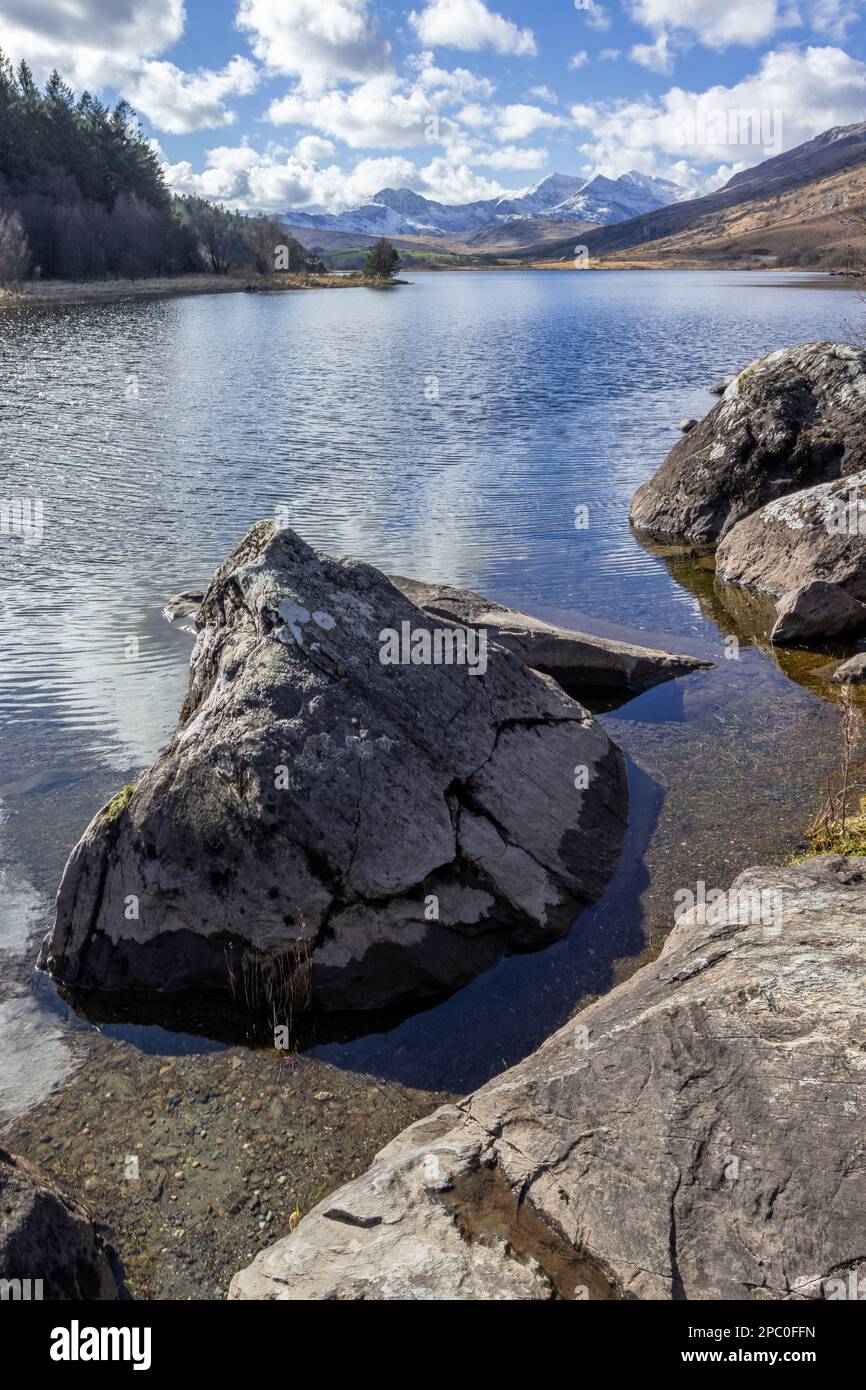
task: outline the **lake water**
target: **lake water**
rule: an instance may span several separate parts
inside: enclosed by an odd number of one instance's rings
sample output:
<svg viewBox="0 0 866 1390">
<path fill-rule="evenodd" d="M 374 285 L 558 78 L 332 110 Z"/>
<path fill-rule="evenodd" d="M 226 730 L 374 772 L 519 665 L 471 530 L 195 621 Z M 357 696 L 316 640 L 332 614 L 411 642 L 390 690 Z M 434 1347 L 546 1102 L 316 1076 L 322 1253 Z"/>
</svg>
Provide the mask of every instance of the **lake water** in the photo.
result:
<svg viewBox="0 0 866 1390">
<path fill-rule="evenodd" d="M 444 1003 L 349 1042 L 321 1041 L 312 1058 L 346 1072 L 363 1071 L 425 1090 L 463 1091 L 529 1051 L 591 993 L 603 991 L 671 926 L 672 892 L 699 879 L 724 888 L 742 867 L 789 852 L 812 813 L 824 756 L 832 757 L 836 713 L 805 666 L 786 658 L 785 670 L 719 606 L 708 570 L 648 552 L 629 532 L 629 499 L 676 441 L 678 420 L 710 409 L 709 383 L 771 349 L 812 339 L 841 337 L 860 312 L 853 295 L 800 287 L 798 277 L 728 273 L 514 272 L 427 273 L 392 291 L 343 290 L 203 297 L 103 306 L 5 311 L 0 318 L 0 495 L 43 498 L 45 534 L 38 546 L 0 537 L 0 960 L 0 1107 L 19 1114 L 75 1069 L 77 1019 L 32 966 L 66 856 L 96 809 L 152 759 L 173 728 L 185 685 L 190 639 L 164 622 L 161 607 L 178 589 L 201 585 L 254 519 L 282 512 L 309 543 L 395 572 L 464 585 L 530 611 L 607 631 L 640 629 L 648 641 L 709 657 L 714 669 L 649 693 L 602 717 L 632 762 L 632 830 L 616 882 L 566 941 L 539 955 L 509 960 Z M 207 1054 L 207 1041 L 181 1036 L 173 1029 L 105 1027 L 102 1036 L 131 1051 Z M 740 659 L 726 660 L 724 638 L 739 630 Z M 575 506 L 588 507 L 589 529 L 574 529 Z"/>
</svg>

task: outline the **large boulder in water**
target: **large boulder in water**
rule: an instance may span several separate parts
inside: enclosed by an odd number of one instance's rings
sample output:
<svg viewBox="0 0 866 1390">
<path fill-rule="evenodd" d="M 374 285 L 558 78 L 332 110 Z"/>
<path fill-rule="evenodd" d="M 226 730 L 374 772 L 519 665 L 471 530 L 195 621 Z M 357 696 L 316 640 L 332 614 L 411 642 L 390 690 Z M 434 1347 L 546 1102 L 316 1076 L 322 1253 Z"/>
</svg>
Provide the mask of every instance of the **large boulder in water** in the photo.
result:
<svg viewBox="0 0 866 1390">
<path fill-rule="evenodd" d="M 865 1206 L 863 981 L 866 976 L 866 860 L 828 856 L 797 867 L 750 869 L 714 905 L 681 915 L 658 958 L 564 1026 L 535 1053 L 461 1102 L 414 1124 L 380 1153 L 367 1173 L 320 1201 L 291 1234 L 264 1251 L 231 1282 L 230 1297 L 244 1299 L 509 1299 L 592 1298 L 778 1300 L 841 1298 L 866 1280 L 863 1221 Z"/>
<path fill-rule="evenodd" d="M 564 935 L 581 909 L 597 898 L 617 863 L 626 821 L 627 796 L 623 757 L 591 715 L 555 684 L 491 641 L 481 663 L 482 635 L 434 624 L 381 573 L 368 565 L 317 554 L 293 532 L 259 522 L 217 572 L 199 610 L 188 690 L 176 734 L 144 777 L 97 814 L 68 862 L 58 897 L 56 925 L 44 945 L 40 962 L 68 984 L 95 990 L 175 991 L 188 987 L 234 989 L 276 1014 L 312 1001 L 328 1009 L 368 1009 L 453 989 L 512 951 L 541 947 Z M 389 648 L 408 639 L 420 662 L 383 664 L 383 633 Z M 465 664 L 447 664 L 449 637 L 463 637 Z M 441 664 L 426 664 L 438 630 Z"/>
<path fill-rule="evenodd" d="M 653 477 L 637 490 L 630 508 L 634 526 L 659 534 L 673 534 L 704 543 L 719 541 L 738 522 L 772 500 L 813 485 L 859 472 L 866 467 L 866 351 L 827 341 L 781 350 L 759 359 L 732 380 L 722 398 L 701 423 L 676 444 Z"/>
<path fill-rule="evenodd" d="M 5 1297 L 72 1301 L 117 1300 L 118 1296 L 110 1252 L 86 1210 L 55 1183 L 23 1159 L 0 1149 L 0 1281 L 10 1281 Z"/>
</svg>

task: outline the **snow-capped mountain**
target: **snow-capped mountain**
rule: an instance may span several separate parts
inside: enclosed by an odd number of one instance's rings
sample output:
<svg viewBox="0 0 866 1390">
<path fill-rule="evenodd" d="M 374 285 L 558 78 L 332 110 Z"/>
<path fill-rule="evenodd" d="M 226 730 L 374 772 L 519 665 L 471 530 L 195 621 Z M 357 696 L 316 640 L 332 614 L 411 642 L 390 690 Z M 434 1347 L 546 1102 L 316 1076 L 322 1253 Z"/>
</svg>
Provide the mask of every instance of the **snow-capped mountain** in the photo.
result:
<svg viewBox="0 0 866 1390">
<path fill-rule="evenodd" d="M 440 237 L 467 234 L 492 224 L 537 219 L 612 224 L 691 197 L 691 191 L 675 183 L 631 171 L 614 180 L 598 175 L 587 180 L 554 172 L 521 194 L 454 205 L 435 202 L 407 188 L 379 190 L 369 201 L 336 213 L 292 210 L 285 212 L 284 219 L 291 226 L 373 235 Z"/>
</svg>

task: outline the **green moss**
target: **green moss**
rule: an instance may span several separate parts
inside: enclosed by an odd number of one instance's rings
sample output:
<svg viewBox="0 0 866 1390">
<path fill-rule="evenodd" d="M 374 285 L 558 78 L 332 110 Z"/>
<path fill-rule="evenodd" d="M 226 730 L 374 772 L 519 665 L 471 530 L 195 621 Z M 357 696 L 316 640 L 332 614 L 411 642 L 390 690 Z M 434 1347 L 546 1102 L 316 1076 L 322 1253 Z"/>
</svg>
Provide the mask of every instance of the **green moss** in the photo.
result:
<svg viewBox="0 0 866 1390">
<path fill-rule="evenodd" d="M 103 820 L 110 824 L 116 823 L 125 811 L 135 790 L 135 784 L 127 784 L 112 799 L 106 806 L 101 814 Z"/>
</svg>

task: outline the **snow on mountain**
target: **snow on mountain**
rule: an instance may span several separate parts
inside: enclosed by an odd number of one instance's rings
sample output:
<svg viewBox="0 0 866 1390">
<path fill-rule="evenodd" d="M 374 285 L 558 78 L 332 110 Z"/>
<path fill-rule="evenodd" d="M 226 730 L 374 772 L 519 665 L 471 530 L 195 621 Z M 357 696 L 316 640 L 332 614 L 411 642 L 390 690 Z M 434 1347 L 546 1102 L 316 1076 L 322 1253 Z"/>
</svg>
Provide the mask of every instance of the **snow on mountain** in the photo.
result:
<svg viewBox="0 0 866 1390">
<path fill-rule="evenodd" d="M 437 237 L 459 235 L 494 223 L 537 218 L 612 224 L 691 197 L 691 191 L 675 183 L 631 171 L 613 180 L 598 174 L 589 180 L 553 173 L 523 193 L 461 204 L 448 205 L 431 200 L 407 188 L 379 190 L 369 201 L 336 213 L 290 210 L 283 214 L 285 221 L 294 226 L 372 235 Z"/>
</svg>

